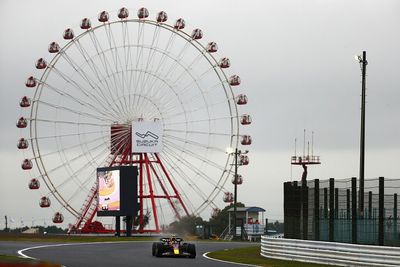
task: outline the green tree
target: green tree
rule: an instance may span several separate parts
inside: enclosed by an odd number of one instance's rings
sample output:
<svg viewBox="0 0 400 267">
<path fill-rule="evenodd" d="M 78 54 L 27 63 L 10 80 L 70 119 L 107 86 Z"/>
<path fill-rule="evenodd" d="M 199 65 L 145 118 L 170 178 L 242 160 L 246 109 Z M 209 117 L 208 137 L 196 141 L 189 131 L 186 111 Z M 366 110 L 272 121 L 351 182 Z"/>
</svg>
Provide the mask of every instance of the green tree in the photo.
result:
<svg viewBox="0 0 400 267">
<path fill-rule="evenodd" d="M 229 214 L 228 210 L 234 207 L 233 203 L 231 203 L 231 204 L 227 206 L 218 213 L 217 216 L 211 218 L 209 223 L 210 223 L 212 229 L 212 233 L 214 234 L 221 235 L 222 233 L 229 224 Z M 238 202 L 236 206 L 237 207 L 245 207 L 244 203 Z"/>
<path fill-rule="evenodd" d="M 190 216 L 185 216 L 180 219 L 179 221 L 175 221 L 169 225 L 169 231 L 175 233 L 182 235 L 194 235 L 196 231 L 196 225 L 203 225 L 207 223 L 200 217 L 189 215 Z"/>
</svg>

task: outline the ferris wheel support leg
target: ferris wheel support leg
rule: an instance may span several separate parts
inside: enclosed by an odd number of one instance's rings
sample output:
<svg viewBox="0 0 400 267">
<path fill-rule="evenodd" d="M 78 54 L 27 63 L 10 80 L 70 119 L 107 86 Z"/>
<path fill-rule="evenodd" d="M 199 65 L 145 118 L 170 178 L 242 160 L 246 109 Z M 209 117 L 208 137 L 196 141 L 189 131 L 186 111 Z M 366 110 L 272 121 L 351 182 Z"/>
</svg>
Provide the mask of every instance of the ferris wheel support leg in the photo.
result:
<svg viewBox="0 0 400 267">
<path fill-rule="evenodd" d="M 184 209 L 185 212 L 188 217 L 190 214 L 187 208 L 183 202 L 181 197 L 170 177 L 164 166 L 157 153 L 155 153 L 155 156 L 157 160 L 157 163 L 159 163 L 162 169 L 162 170 L 166 176 L 176 196 L 176 197 Z"/>
<path fill-rule="evenodd" d="M 139 202 L 140 206 L 139 217 L 139 232 L 142 233 L 143 233 L 143 227 L 144 229 L 143 220 L 144 222 L 143 218 L 144 214 L 143 213 L 143 176 L 143 154 L 140 154 L 139 157 L 139 164 L 140 168 L 139 177 Z"/>
<path fill-rule="evenodd" d="M 153 215 L 155 221 L 156 229 L 157 232 L 160 232 L 159 224 L 157 215 L 157 211 L 156 207 L 154 194 L 153 189 L 153 185 L 151 180 L 149 163 L 149 159 L 147 154 L 144 154 L 145 161 L 146 171 L 148 182 L 150 194 L 151 202 L 152 203 Z"/>
<path fill-rule="evenodd" d="M 149 166 L 150 166 L 153 173 L 156 177 L 160 185 L 165 196 L 168 200 L 174 212 L 177 219 L 179 220 L 181 217 L 174 203 L 171 198 L 172 198 L 168 193 L 165 187 L 155 169 L 152 163 L 150 162 L 149 161 Z"/>
</svg>

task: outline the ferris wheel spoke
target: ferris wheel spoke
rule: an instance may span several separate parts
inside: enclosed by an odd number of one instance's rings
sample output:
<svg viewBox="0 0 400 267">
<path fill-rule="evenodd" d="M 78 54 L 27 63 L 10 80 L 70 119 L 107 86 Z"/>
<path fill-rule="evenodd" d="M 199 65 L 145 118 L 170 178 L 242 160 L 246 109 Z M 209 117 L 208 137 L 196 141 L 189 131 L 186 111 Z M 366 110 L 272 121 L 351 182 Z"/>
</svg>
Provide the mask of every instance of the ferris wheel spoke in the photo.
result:
<svg viewBox="0 0 400 267">
<path fill-rule="evenodd" d="M 87 75 L 81 75 L 82 71 L 82 69 L 75 66 L 73 61 L 69 59 L 68 55 L 65 53 L 64 57 L 68 57 L 68 60 L 66 60 L 83 79 L 87 82 L 89 86 L 92 90 L 87 90 L 74 79 L 73 79 L 54 66 L 51 68 L 53 68 L 53 72 L 56 74 L 84 95 L 86 99 L 94 100 L 94 102 L 98 105 L 99 105 L 102 110 L 107 110 L 107 107 L 103 105 L 104 100 L 98 98 L 98 96 L 92 93 L 93 90 L 97 90 L 95 88 L 94 82 L 90 80 L 87 77 Z"/>
<path fill-rule="evenodd" d="M 54 150 L 56 151 L 51 151 L 46 153 L 40 154 L 41 159 L 42 158 L 51 156 L 57 153 L 59 153 L 59 150 Z M 82 145 L 80 144 L 75 144 L 63 148 L 63 150 L 67 151 L 75 149 L 80 147 Z M 99 141 L 104 139 L 104 137 L 102 135 L 101 137 L 95 138 L 90 141 L 87 142 L 87 144 L 91 144 Z M 34 140 L 37 142 L 37 138 L 36 137 L 34 138 L 31 139 Z M 38 158 L 37 156 L 36 158 Z"/>
<path fill-rule="evenodd" d="M 168 144 L 168 147 L 172 148 L 180 152 L 185 154 L 185 155 L 198 160 L 202 162 L 206 163 L 215 168 L 219 170 L 224 171 L 227 169 L 225 168 L 227 167 L 216 164 L 214 161 L 209 160 L 209 159 L 196 154 L 188 150 L 184 149 L 180 146 L 170 141 L 166 140 L 163 141 L 167 144 Z"/>
<path fill-rule="evenodd" d="M 156 70 L 155 68 L 154 73 L 160 73 L 160 68 L 163 68 L 166 61 L 168 57 L 167 56 L 170 52 L 170 50 L 176 38 L 176 34 L 173 33 L 175 32 L 171 32 L 169 39 L 164 49 L 163 50 L 164 52 L 157 64 L 155 64 L 156 66 Z M 154 83 L 157 82 L 157 77 L 159 76 L 156 76 L 152 77 L 147 77 L 149 78 L 145 81 L 144 86 L 150 92 L 152 91 L 154 87 Z"/>
<path fill-rule="evenodd" d="M 197 195 L 199 197 L 204 201 L 208 200 L 207 199 L 207 196 L 200 187 L 198 187 L 195 181 L 188 175 L 186 173 L 176 162 L 182 163 L 181 162 L 181 158 L 170 151 L 164 153 L 164 157 L 167 159 L 166 164 L 169 168 L 171 170 L 175 172 L 178 176 L 178 177 L 182 178 L 185 182 Z M 186 198 L 185 197 L 186 201 L 187 202 L 191 203 L 190 198 L 187 194 L 185 194 Z M 180 183 L 177 183 L 178 179 L 173 176 L 175 175 L 172 175 L 173 179 L 177 182 L 176 184 L 180 185 Z M 191 205 L 194 207 L 193 203 Z M 181 192 L 185 192 L 184 190 Z"/>
<path fill-rule="evenodd" d="M 34 118 L 36 119 L 31 119 L 33 120 L 41 122 L 51 123 L 58 124 L 65 124 L 80 125 L 95 126 L 106 127 L 110 125 L 108 124 L 100 124 L 98 123 L 82 122 L 73 121 L 57 120 L 44 119 L 38 118 Z"/>
<path fill-rule="evenodd" d="M 98 99 L 98 97 L 92 94 L 88 93 L 88 90 L 85 89 L 78 85 L 75 81 L 71 79 L 67 80 L 67 82 L 71 82 L 71 84 L 76 85 L 78 89 L 85 93 L 87 97 L 89 96 L 93 97 L 96 101 L 103 109 L 107 110 L 111 108 L 112 112 L 113 110 L 116 115 L 120 112 L 122 112 L 118 105 L 116 111 L 113 106 L 108 101 L 108 100 L 103 93 L 103 92 L 95 82 L 91 79 L 88 76 L 82 69 L 82 68 L 78 66 L 76 62 L 75 62 L 70 58 L 66 52 L 61 55 L 72 67 L 76 72 L 88 85 L 91 89 L 100 92 L 103 96 L 105 98 L 104 101 L 108 103 L 109 107 L 104 106 L 102 99 Z M 118 99 L 118 95 L 117 93 L 117 97 Z M 112 94 L 109 95 L 112 96 Z"/>
<path fill-rule="evenodd" d="M 201 143 L 188 139 L 175 136 L 166 134 L 165 136 L 164 134 L 164 138 L 172 143 L 173 143 L 170 139 L 177 141 L 184 144 L 188 144 L 201 148 L 208 150 L 216 151 L 220 152 L 225 153 L 225 150 L 218 147 L 207 145 L 209 144 L 205 144 Z"/>
<path fill-rule="evenodd" d="M 171 129 L 167 128 L 169 129 L 164 129 L 165 132 L 175 132 L 179 133 L 196 134 L 205 135 L 226 136 L 231 136 L 231 134 L 229 133 L 221 133 L 213 132 L 195 131 L 188 131 L 173 129 Z"/>
<path fill-rule="evenodd" d="M 136 44 L 137 49 L 136 50 L 135 65 L 135 69 L 138 69 L 139 63 L 141 60 L 141 58 L 143 50 L 143 45 L 140 45 L 140 42 L 144 40 L 144 35 L 142 39 L 142 35 L 144 31 L 144 23 L 143 23 L 139 21 L 137 29 Z M 139 73 L 136 72 L 132 73 L 134 77 L 133 76 L 133 81 L 134 95 L 139 94 L 138 89 L 139 91 L 138 84 L 138 74 Z"/>
<path fill-rule="evenodd" d="M 140 89 L 140 93 L 138 94 L 143 94 L 143 93 L 146 88 L 146 81 L 147 83 L 149 76 L 150 78 L 148 71 L 149 71 L 149 67 L 152 63 L 157 51 L 158 50 L 153 48 L 158 45 L 159 38 L 160 34 L 160 29 L 157 25 L 154 29 L 153 35 L 151 43 L 149 47 L 146 47 L 143 42 L 140 49 L 143 50 L 143 48 L 147 48 L 148 52 L 148 54 L 145 66 L 144 71 L 139 73 L 139 76 L 136 87 Z"/>
<path fill-rule="evenodd" d="M 76 97 L 67 92 L 64 91 L 43 81 L 40 81 L 41 85 L 51 90 L 61 96 L 69 99 L 82 106 L 84 106 L 90 108 L 91 110 L 96 112 L 106 117 L 106 118 L 111 117 L 116 115 L 113 114 L 109 114 L 105 113 L 101 110 L 97 109 L 99 108 L 92 105 L 92 104 Z M 37 102 L 39 100 L 34 100 L 34 102 Z"/>
<path fill-rule="evenodd" d="M 217 106 L 225 104 L 226 106 L 227 102 L 229 105 L 229 100 L 225 99 L 220 102 L 213 103 L 206 106 L 199 107 L 195 109 L 189 110 L 185 110 L 185 112 L 179 111 L 181 112 L 169 114 L 167 113 L 174 110 L 172 107 L 167 110 L 163 111 L 168 114 L 168 117 L 174 117 L 182 115 L 184 115 L 184 113 L 190 114 L 194 114 L 198 112 L 206 110 L 207 112 L 211 109 L 209 108 L 217 107 Z M 237 111 L 234 117 L 233 115 L 231 118 L 237 118 L 239 117 L 237 113 Z M 193 101 L 187 101 L 186 104 L 193 103 Z"/>
<path fill-rule="evenodd" d="M 163 73 L 162 77 L 169 77 L 171 76 L 171 72 L 177 68 L 179 66 L 184 66 L 180 63 L 182 60 L 182 54 L 184 54 L 184 53 L 189 46 L 187 42 L 179 53 L 177 57 L 176 56 L 168 70 L 164 74 L 163 72 L 165 65 L 166 64 L 163 64 L 161 69 L 157 68 L 157 72 Z M 148 89 L 151 93 L 154 89 L 155 88 L 162 87 L 163 84 L 160 84 L 160 80 L 158 78 L 157 80 L 153 80 L 151 84 L 149 85 Z M 161 91 L 161 88 L 159 88 L 160 90 L 158 91 Z"/>
<path fill-rule="evenodd" d="M 36 102 L 47 106 L 55 109 L 56 110 L 62 110 L 84 117 L 95 119 L 101 121 L 107 121 L 112 122 L 113 120 L 107 117 L 101 117 L 94 114 L 89 113 L 85 112 L 81 112 L 75 109 L 67 108 L 67 107 L 54 104 L 50 103 L 46 101 L 40 100 L 36 100 Z"/>
<path fill-rule="evenodd" d="M 115 73 L 119 73 L 122 75 L 120 76 L 117 75 L 119 85 L 116 89 L 117 92 L 120 87 L 121 91 L 121 95 L 123 98 L 123 104 L 124 104 L 123 108 L 125 113 L 128 114 L 128 105 L 125 97 L 123 97 L 125 94 L 125 87 L 126 87 L 124 74 L 125 75 L 124 69 L 122 65 L 122 61 L 120 58 L 118 51 L 118 47 L 116 43 L 112 28 L 110 24 L 107 24 L 105 28 L 108 38 L 109 48 L 112 54 L 113 64 L 115 68 Z"/>
<path fill-rule="evenodd" d="M 204 53 L 200 53 L 202 54 L 197 55 L 187 67 L 187 69 L 193 68 L 192 67 L 193 65 L 197 63 L 204 57 Z M 175 84 L 187 74 L 187 72 L 183 71 L 182 71 L 172 83 Z M 211 66 L 208 70 L 200 75 L 200 77 L 206 73 L 214 68 L 214 66 Z"/>
<path fill-rule="evenodd" d="M 99 58 L 102 66 L 105 72 L 105 76 L 109 76 L 110 78 L 110 73 L 112 73 L 110 65 L 111 65 L 106 56 L 105 51 L 102 47 L 98 39 L 92 30 L 89 34 L 93 47 L 94 47 Z M 106 87 L 108 91 L 108 95 L 110 96 L 113 101 L 120 98 L 119 94 L 118 93 L 118 86 L 117 81 L 114 76 L 113 83 L 114 81 L 114 86 L 113 88 L 116 96 L 114 96 L 113 91 L 107 81 L 106 83 Z M 118 104 L 117 106 L 118 110 L 117 114 L 119 114 L 123 113 Z"/>
<path fill-rule="evenodd" d="M 131 79 L 132 73 L 128 72 L 127 70 L 129 69 L 132 57 L 130 39 L 129 31 L 128 27 L 128 23 L 124 21 L 121 25 L 122 33 L 123 44 L 124 58 L 125 65 L 123 69 L 127 71 L 124 81 L 127 87 L 128 94 L 127 98 L 128 97 L 127 101 L 128 109 L 130 110 L 129 105 L 130 107 L 131 99 L 131 93 L 130 95 L 131 89 Z"/>
<path fill-rule="evenodd" d="M 164 123 L 164 126 L 183 125 L 188 124 L 202 123 L 204 122 L 217 121 L 222 121 L 226 120 L 230 121 L 232 118 L 236 118 L 234 117 L 220 117 L 218 118 L 213 118 L 198 120 L 192 120 L 186 121 L 174 122 Z"/>
<path fill-rule="evenodd" d="M 214 183 L 217 181 L 215 181 L 208 176 L 200 169 L 192 163 L 187 160 L 183 157 L 179 161 L 185 166 L 192 172 L 196 175 L 203 178 L 208 184 L 215 187 L 218 186 L 218 183 Z M 170 144 L 166 145 L 170 150 L 167 152 L 169 153 L 177 159 L 180 157 L 179 154 L 180 153 L 184 152 L 183 151 L 179 149 L 180 148 Z"/>
<path fill-rule="evenodd" d="M 55 186 L 58 190 L 59 190 L 66 186 L 70 183 L 73 182 L 79 187 L 77 191 L 79 194 L 79 190 L 81 192 L 86 192 L 85 187 L 88 183 L 88 181 L 93 180 L 93 176 L 90 175 L 93 174 L 97 167 L 92 161 L 88 161 L 86 164 L 82 165 L 82 167 L 71 173 L 70 172 L 70 176 L 59 184 Z M 78 175 L 87 170 L 90 166 L 94 166 L 93 170 L 82 182 L 78 177 Z M 96 158 L 101 157 L 107 152 L 107 149 L 102 149 L 97 155 L 96 153 Z M 101 161 L 104 162 L 107 158 L 107 156 Z"/>
<path fill-rule="evenodd" d="M 82 135 L 82 133 L 74 133 L 72 134 L 62 134 L 58 135 L 44 136 L 37 136 L 33 139 L 34 138 L 29 138 L 26 140 L 36 140 L 51 139 L 67 137 L 70 137 Z M 95 134 L 104 133 L 104 131 L 92 131 L 90 132 L 86 132 L 83 134 L 88 135 Z"/>
<path fill-rule="evenodd" d="M 96 88 L 103 98 L 102 100 L 104 100 L 108 106 L 112 106 L 110 102 L 108 101 L 108 97 L 106 97 L 106 92 L 102 91 L 107 89 L 108 92 L 107 92 L 111 99 L 113 99 L 113 95 L 112 95 L 109 83 L 105 76 L 101 71 L 97 65 L 93 60 L 93 59 L 82 45 L 78 39 L 77 41 L 73 43 L 76 44 L 77 49 L 80 53 L 84 59 L 91 71 L 96 77 L 100 83 L 103 87 L 102 89 L 99 85 Z M 100 54 L 95 55 L 101 58 Z M 103 54 L 107 51 L 103 51 L 101 53 Z"/>
</svg>

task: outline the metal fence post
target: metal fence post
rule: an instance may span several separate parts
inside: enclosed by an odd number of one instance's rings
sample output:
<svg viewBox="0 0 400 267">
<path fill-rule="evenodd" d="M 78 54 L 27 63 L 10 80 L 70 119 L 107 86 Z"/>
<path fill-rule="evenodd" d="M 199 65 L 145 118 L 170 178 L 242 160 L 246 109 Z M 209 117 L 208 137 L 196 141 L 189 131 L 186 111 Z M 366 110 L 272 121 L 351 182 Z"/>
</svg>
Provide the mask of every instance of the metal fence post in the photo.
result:
<svg viewBox="0 0 400 267">
<path fill-rule="evenodd" d="M 384 177 L 379 177 L 379 217 L 378 236 L 378 245 L 383 246 L 384 244 Z"/>
<path fill-rule="evenodd" d="M 301 192 L 301 204 L 302 210 L 301 214 L 302 226 L 302 234 L 301 238 L 304 240 L 307 240 L 308 238 L 308 195 L 307 180 L 303 180 L 305 181 L 302 181 Z"/>
<path fill-rule="evenodd" d="M 351 218 L 350 213 L 351 215 L 350 210 L 350 189 L 346 189 L 346 219 L 349 220 L 350 220 L 350 216 Z"/>
<path fill-rule="evenodd" d="M 397 203 L 397 193 L 395 193 L 394 196 L 394 202 L 393 219 L 393 235 L 395 236 L 393 236 L 396 241 L 399 238 L 397 234 L 397 226 L 398 228 L 397 221 L 398 223 L 397 216 L 398 216 L 397 209 L 398 208 Z"/>
<path fill-rule="evenodd" d="M 352 196 L 352 231 L 352 242 L 353 244 L 357 244 L 357 180 L 354 176 L 351 180 L 352 190 L 351 188 L 352 192 L 351 194 Z"/>
<path fill-rule="evenodd" d="M 335 215 L 334 199 L 335 195 L 334 194 L 334 178 L 330 178 L 329 181 L 329 241 L 332 242 L 334 241 L 334 213 Z"/>
<path fill-rule="evenodd" d="M 369 191 L 368 194 L 368 218 L 371 219 L 372 219 L 372 191 Z"/>
<path fill-rule="evenodd" d="M 319 206 L 319 179 L 315 179 L 314 182 L 314 240 L 319 241 L 320 239 L 320 231 Z"/>
</svg>

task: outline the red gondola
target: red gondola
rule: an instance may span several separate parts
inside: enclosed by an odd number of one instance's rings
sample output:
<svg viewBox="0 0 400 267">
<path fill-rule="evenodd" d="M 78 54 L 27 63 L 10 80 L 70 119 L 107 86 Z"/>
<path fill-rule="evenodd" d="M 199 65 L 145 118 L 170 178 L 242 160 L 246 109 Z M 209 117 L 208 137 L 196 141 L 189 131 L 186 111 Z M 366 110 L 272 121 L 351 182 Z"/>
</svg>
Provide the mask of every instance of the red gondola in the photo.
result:
<svg viewBox="0 0 400 267">
<path fill-rule="evenodd" d="M 38 69 L 43 69 L 47 67 L 47 63 L 43 58 L 39 58 L 36 62 L 35 67 Z"/>
<path fill-rule="evenodd" d="M 30 100 L 27 96 L 23 96 L 20 101 L 20 107 L 29 107 L 31 104 Z"/>
<path fill-rule="evenodd" d="M 156 19 L 158 23 L 159 22 L 160 24 L 160 22 L 164 22 L 167 21 L 168 17 L 166 12 L 162 11 L 160 11 L 157 15 Z"/>
<path fill-rule="evenodd" d="M 30 180 L 29 185 L 29 189 L 35 190 L 40 188 L 40 183 L 38 179 L 34 178 Z"/>
<path fill-rule="evenodd" d="M 174 27 L 176 29 L 183 29 L 185 27 L 185 23 L 184 19 L 180 18 L 176 20 Z"/>
<path fill-rule="evenodd" d="M 241 144 L 244 145 L 250 145 L 252 143 L 252 139 L 250 135 L 243 135 L 241 139 Z"/>
<path fill-rule="evenodd" d="M 230 203 L 234 201 L 233 197 L 233 193 L 227 192 L 225 192 L 223 197 L 223 201 L 227 203 Z"/>
<path fill-rule="evenodd" d="M 249 157 L 246 155 L 240 155 L 240 164 L 243 165 L 248 165 L 249 163 Z"/>
<path fill-rule="evenodd" d="M 52 42 L 49 44 L 48 51 L 51 53 L 58 53 L 60 49 L 60 45 L 59 47 L 58 43 L 54 42 Z"/>
<path fill-rule="evenodd" d="M 74 33 L 72 29 L 68 28 L 64 31 L 63 36 L 63 38 L 66 40 L 70 40 L 74 38 Z"/>
<path fill-rule="evenodd" d="M 120 9 L 118 13 L 118 18 L 122 19 L 126 19 L 129 15 L 129 12 L 127 8 L 124 7 Z"/>
<path fill-rule="evenodd" d="M 240 119 L 240 123 L 243 125 L 247 125 L 251 124 L 252 120 L 250 115 L 246 114 L 243 114 Z"/>
<path fill-rule="evenodd" d="M 81 29 L 86 29 L 86 30 L 91 28 L 91 23 L 90 19 L 86 18 L 82 19 L 80 26 Z"/>
<path fill-rule="evenodd" d="M 212 53 L 217 52 L 218 48 L 217 44 L 215 42 L 212 42 L 208 43 L 208 44 L 206 48 L 207 52 Z"/>
<path fill-rule="evenodd" d="M 31 160 L 27 159 L 25 159 L 22 161 L 21 168 L 24 170 L 28 170 L 32 169 L 33 165 Z"/>
<path fill-rule="evenodd" d="M 44 196 L 42 197 L 41 198 L 39 202 L 40 207 L 45 208 L 50 207 L 51 203 L 50 199 L 48 197 Z"/>
<path fill-rule="evenodd" d="M 240 85 L 241 81 L 240 77 L 237 75 L 232 75 L 229 79 L 229 84 L 232 86 L 236 86 Z"/>
<path fill-rule="evenodd" d="M 229 58 L 224 57 L 224 58 L 221 59 L 218 64 L 220 68 L 229 68 L 230 66 L 230 62 Z"/>
<path fill-rule="evenodd" d="M 137 14 L 139 19 L 144 19 L 148 17 L 149 15 L 149 11 L 145 8 L 143 7 L 139 9 Z"/>
<path fill-rule="evenodd" d="M 60 212 L 56 212 L 53 217 L 53 223 L 62 223 L 64 221 L 64 217 L 63 216 Z"/>
<path fill-rule="evenodd" d="M 243 179 L 242 175 L 238 174 L 237 173 L 236 178 L 235 180 L 235 175 L 232 179 L 232 183 L 235 184 L 239 185 L 243 183 Z"/>
<path fill-rule="evenodd" d="M 244 94 L 239 94 L 237 97 L 237 104 L 240 105 L 244 105 L 248 103 L 248 99 L 246 95 Z"/>
<path fill-rule="evenodd" d="M 30 76 L 26 81 L 25 83 L 26 87 L 32 88 L 36 86 L 36 81 L 34 77 L 32 76 Z"/>
<path fill-rule="evenodd" d="M 18 140 L 17 147 L 19 149 L 27 149 L 28 147 L 28 140 L 24 139 L 25 138 L 21 138 Z"/>
<path fill-rule="evenodd" d="M 17 121 L 16 125 L 18 129 L 19 128 L 26 128 L 27 126 L 27 119 L 23 117 L 20 117 Z"/>
<path fill-rule="evenodd" d="M 213 208 L 212 213 L 211 217 L 212 216 L 214 218 L 218 216 L 221 211 L 219 208 Z"/>
<path fill-rule="evenodd" d="M 98 17 L 98 21 L 101 22 L 105 23 L 106 22 L 109 20 L 109 16 L 108 12 L 104 11 L 103 11 L 99 13 Z"/>
<path fill-rule="evenodd" d="M 200 39 L 203 37 L 203 34 L 202 30 L 197 28 L 198 29 L 194 29 L 191 35 L 191 38 L 195 40 Z"/>
</svg>

